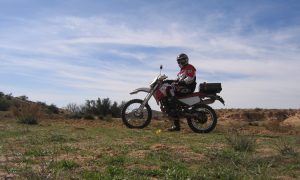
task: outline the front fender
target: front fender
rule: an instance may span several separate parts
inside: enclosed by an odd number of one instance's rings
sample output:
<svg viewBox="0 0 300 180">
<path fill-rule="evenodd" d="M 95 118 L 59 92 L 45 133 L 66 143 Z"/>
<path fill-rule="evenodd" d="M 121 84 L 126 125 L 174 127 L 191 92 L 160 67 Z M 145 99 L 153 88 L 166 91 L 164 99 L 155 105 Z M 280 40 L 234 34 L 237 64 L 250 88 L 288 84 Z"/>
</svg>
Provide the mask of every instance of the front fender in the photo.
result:
<svg viewBox="0 0 300 180">
<path fill-rule="evenodd" d="M 143 87 L 145 88 L 140 88 L 136 89 L 129 93 L 132 95 L 132 94 L 136 94 L 140 92 L 143 92 L 150 93 L 151 89 L 149 88 L 147 88 Z"/>
</svg>

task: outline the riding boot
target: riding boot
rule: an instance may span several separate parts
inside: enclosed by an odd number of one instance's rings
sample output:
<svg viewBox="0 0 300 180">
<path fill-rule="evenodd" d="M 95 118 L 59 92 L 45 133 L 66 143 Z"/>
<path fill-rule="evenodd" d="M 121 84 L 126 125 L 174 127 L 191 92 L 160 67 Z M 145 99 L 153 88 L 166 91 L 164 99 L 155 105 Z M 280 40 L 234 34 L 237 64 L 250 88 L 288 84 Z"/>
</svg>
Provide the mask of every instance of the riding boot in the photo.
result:
<svg viewBox="0 0 300 180">
<path fill-rule="evenodd" d="M 180 131 L 180 122 L 178 118 L 175 118 L 174 120 L 174 124 L 170 129 L 169 127 L 168 131 Z"/>
</svg>

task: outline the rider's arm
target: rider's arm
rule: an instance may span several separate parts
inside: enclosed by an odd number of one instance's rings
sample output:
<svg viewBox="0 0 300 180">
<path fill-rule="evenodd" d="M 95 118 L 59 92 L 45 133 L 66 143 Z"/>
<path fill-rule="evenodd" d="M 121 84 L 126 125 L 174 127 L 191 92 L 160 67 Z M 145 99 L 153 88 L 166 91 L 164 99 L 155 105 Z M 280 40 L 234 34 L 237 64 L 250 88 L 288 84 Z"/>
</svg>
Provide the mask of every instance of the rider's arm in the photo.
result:
<svg viewBox="0 0 300 180">
<path fill-rule="evenodd" d="M 188 85 L 189 84 L 193 83 L 194 81 L 194 77 L 187 76 L 184 80 L 183 78 L 183 82 Z"/>
</svg>

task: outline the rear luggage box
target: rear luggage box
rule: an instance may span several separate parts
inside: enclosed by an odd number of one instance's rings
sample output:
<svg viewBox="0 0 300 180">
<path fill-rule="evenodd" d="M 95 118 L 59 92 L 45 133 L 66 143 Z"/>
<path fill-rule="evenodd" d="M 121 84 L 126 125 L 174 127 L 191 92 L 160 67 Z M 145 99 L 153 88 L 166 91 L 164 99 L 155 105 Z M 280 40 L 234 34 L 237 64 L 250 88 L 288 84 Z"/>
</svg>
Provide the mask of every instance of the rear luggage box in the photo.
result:
<svg viewBox="0 0 300 180">
<path fill-rule="evenodd" d="M 206 82 L 202 83 L 199 86 L 199 91 L 200 93 L 211 94 L 215 94 L 220 93 L 222 89 L 221 84 L 222 83 L 204 83 Z"/>
</svg>

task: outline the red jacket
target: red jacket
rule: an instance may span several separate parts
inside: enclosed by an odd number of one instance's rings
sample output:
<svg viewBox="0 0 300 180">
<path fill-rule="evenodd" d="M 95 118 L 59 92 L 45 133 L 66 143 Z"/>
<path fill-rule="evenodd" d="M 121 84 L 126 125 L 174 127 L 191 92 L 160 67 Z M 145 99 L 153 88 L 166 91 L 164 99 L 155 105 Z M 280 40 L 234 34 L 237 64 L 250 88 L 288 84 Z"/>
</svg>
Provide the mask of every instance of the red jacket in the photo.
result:
<svg viewBox="0 0 300 180">
<path fill-rule="evenodd" d="M 189 85 L 193 83 L 195 83 L 196 79 L 196 70 L 194 66 L 190 64 L 186 64 L 188 65 L 183 66 L 180 71 L 177 75 L 178 76 L 178 80 L 179 82 L 183 82 L 187 85 Z"/>
</svg>

